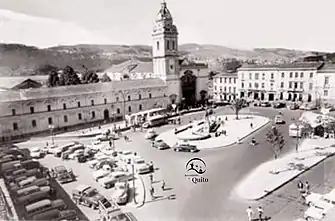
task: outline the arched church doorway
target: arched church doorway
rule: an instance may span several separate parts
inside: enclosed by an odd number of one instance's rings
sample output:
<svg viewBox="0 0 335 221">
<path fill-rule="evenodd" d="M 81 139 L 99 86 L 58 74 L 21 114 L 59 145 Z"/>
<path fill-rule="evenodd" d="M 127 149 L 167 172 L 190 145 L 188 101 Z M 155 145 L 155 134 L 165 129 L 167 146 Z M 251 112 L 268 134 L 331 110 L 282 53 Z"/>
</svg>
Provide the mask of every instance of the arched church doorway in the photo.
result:
<svg viewBox="0 0 335 221">
<path fill-rule="evenodd" d="M 187 107 L 191 106 L 191 107 L 195 105 L 196 101 L 196 82 L 197 78 L 196 77 L 191 70 L 186 70 L 181 78 L 182 96 L 184 104 Z"/>
<path fill-rule="evenodd" d="M 109 112 L 106 108 L 103 113 L 104 113 L 104 120 L 107 120 L 108 122 L 109 118 Z"/>
</svg>

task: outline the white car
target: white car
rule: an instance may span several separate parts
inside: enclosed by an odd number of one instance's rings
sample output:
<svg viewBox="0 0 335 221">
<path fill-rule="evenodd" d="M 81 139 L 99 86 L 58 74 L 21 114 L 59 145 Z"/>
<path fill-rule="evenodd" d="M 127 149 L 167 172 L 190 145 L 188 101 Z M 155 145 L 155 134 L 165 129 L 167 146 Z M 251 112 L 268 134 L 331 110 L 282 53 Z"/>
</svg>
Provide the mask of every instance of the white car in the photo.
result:
<svg viewBox="0 0 335 221">
<path fill-rule="evenodd" d="M 316 207 L 325 211 L 326 214 L 330 209 L 331 209 L 335 206 L 332 203 L 331 199 L 327 199 L 331 197 L 333 193 L 331 192 L 327 194 L 323 195 L 318 193 L 314 193 L 312 192 L 306 196 L 305 199 L 306 204 L 311 207 Z"/>
<path fill-rule="evenodd" d="M 127 181 L 125 182 L 119 182 L 115 183 L 115 187 L 114 191 L 112 195 L 112 199 L 114 199 L 117 204 L 126 204 L 128 202 L 129 194 L 129 185 Z"/>
<path fill-rule="evenodd" d="M 282 116 L 281 115 L 277 115 L 277 117 L 276 115 L 274 120 L 275 124 L 284 124 L 285 122 Z"/>
<path fill-rule="evenodd" d="M 304 216 L 305 220 L 310 221 L 321 221 L 324 217 L 327 214 L 321 209 L 319 209 L 314 207 L 310 207 L 305 211 Z"/>
<path fill-rule="evenodd" d="M 84 154 L 85 152 L 85 150 L 81 149 L 77 150 L 76 149 L 73 153 L 69 154 L 68 159 L 72 159 L 73 160 L 77 158 L 75 157 L 77 157 Z"/>
<path fill-rule="evenodd" d="M 134 153 L 132 151 L 126 150 L 121 152 L 121 156 L 120 157 L 122 161 L 127 162 L 131 160 L 134 156 Z"/>
<path fill-rule="evenodd" d="M 153 139 L 158 136 L 157 132 L 152 129 L 149 129 L 145 135 L 145 139 Z"/>
<path fill-rule="evenodd" d="M 95 159 L 91 160 L 87 162 L 90 168 L 95 168 L 95 167 L 100 161 L 104 160 L 108 160 L 109 158 L 109 157 L 105 155 L 101 156 L 101 155 L 97 157 L 96 155 Z"/>
<path fill-rule="evenodd" d="M 47 147 L 47 153 L 51 154 L 55 154 L 57 149 L 60 148 L 56 145 L 51 145 Z"/>
<path fill-rule="evenodd" d="M 93 177 L 95 181 L 99 181 L 99 179 L 101 179 L 107 176 L 112 172 L 112 168 L 110 166 L 106 165 L 104 165 L 103 168 L 102 168 L 98 170 L 93 172 Z"/>
<path fill-rule="evenodd" d="M 43 157 L 43 153 L 41 152 L 40 148 L 36 147 L 31 149 L 30 150 L 30 156 L 33 158 L 39 158 Z"/>
<path fill-rule="evenodd" d="M 112 187 L 116 184 L 114 183 L 128 181 L 132 179 L 133 175 L 131 174 L 130 173 L 117 171 L 118 172 L 113 172 L 107 176 L 98 180 L 98 183 L 103 187 L 107 189 Z"/>
<path fill-rule="evenodd" d="M 139 157 L 134 157 L 133 160 L 135 172 L 138 172 L 136 173 L 141 174 L 150 173 L 151 171 L 150 165 L 148 163 L 147 164 L 143 158 L 138 156 Z M 131 171 L 131 167 L 130 170 L 128 171 Z M 132 166 L 130 165 L 129 165 L 130 167 Z"/>
</svg>

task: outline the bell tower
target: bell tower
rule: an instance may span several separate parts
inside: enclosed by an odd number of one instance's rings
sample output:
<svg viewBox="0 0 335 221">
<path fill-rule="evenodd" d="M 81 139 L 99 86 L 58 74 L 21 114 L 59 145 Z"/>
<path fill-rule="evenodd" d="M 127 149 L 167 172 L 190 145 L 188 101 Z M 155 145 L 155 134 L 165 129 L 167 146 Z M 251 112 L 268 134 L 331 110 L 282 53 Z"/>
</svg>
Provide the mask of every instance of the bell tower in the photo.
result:
<svg viewBox="0 0 335 221">
<path fill-rule="evenodd" d="M 154 24 L 152 35 L 153 43 L 152 47 L 153 61 L 153 70 L 156 76 L 160 78 L 166 82 L 168 86 L 168 90 L 169 96 L 173 94 L 177 95 L 177 99 L 180 99 L 180 81 L 179 72 L 178 39 L 178 32 L 177 28 L 173 23 L 173 19 L 165 1 L 163 1 Z"/>
</svg>

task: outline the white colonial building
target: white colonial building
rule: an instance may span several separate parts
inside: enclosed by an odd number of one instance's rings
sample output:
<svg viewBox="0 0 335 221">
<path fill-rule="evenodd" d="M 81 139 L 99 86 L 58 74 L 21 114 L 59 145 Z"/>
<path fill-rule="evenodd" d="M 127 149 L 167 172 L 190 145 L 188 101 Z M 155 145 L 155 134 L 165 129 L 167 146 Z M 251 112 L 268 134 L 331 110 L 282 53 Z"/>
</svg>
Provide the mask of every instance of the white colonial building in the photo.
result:
<svg viewBox="0 0 335 221">
<path fill-rule="evenodd" d="M 215 102 L 230 101 L 236 99 L 238 96 L 238 83 L 237 85 L 238 80 L 238 76 L 237 72 L 220 72 L 213 77 L 213 98 Z"/>
<path fill-rule="evenodd" d="M 276 65 L 244 65 L 238 69 L 235 86 L 237 91 L 237 97 L 253 100 L 276 101 L 274 100 L 291 101 L 299 101 L 310 102 L 318 100 L 328 103 L 335 103 L 335 64 L 321 63 L 313 63 L 295 63 Z M 234 87 L 230 82 L 227 73 L 224 74 L 220 73 L 214 77 L 214 99 L 217 101 L 228 101 L 232 99 L 232 96 L 228 96 L 229 90 L 226 89 Z"/>
<path fill-rule="evenodd" d="M 45 87 L 42 82 L 38 82 L 31 79 L 23 79 L 19 81 L 17 77 L 14 82 L 0 80 L 0 117 L 0 142 L 9 138 L 46 131 L 50 128 L 65 130 L 76 125 L 105 121 L 121 119 L 128 114 L 158 107 L 164 107 L 172 103 L 183 103 L 188 106 L 206 101 L 208 95 L 209 73 L 207 64 L 195 62 L 180 58 L 178 52 L 178 32 L 165 2 L 161 6 L 153 30 L 153 62 L 139 62 L 133 60 L 117 67 L 117 71 L 113 73 L 107 70 L 107 74 L 112 77 L 112 82 L 55 87 L 51 88 Z M 43 81 L 47 81 L 47 76 L 43 76 Z M 129 77 L 124 77 L 125 71 Z"/>
</svg>

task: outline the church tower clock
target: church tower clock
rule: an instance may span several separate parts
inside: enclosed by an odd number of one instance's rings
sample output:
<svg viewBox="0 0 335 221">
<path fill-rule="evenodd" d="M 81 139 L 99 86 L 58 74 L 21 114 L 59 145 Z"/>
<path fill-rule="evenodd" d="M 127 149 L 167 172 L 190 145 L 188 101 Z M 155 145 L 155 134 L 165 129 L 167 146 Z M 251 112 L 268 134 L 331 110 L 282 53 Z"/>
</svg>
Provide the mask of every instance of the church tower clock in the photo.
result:
<svg viewBox="0 0 335 221">
<path fill-rule="evenodd" d="M 153 42 L 152 48 L 153 58 L 153 70 L 156 76 L 160 78 L 165 81 L 168 86 L 168 96 L 176 96 L 176 100 L 180 100 L 180 84 L 179 67 L 178 44 L 178 31 L 176 27 L 173 23 L 173 19 L 169 10 L 168 10 L 166 2 L 161 2 L 161 8 L 158 14 L 154 25 L 152 34 Z"/>
</svg>

